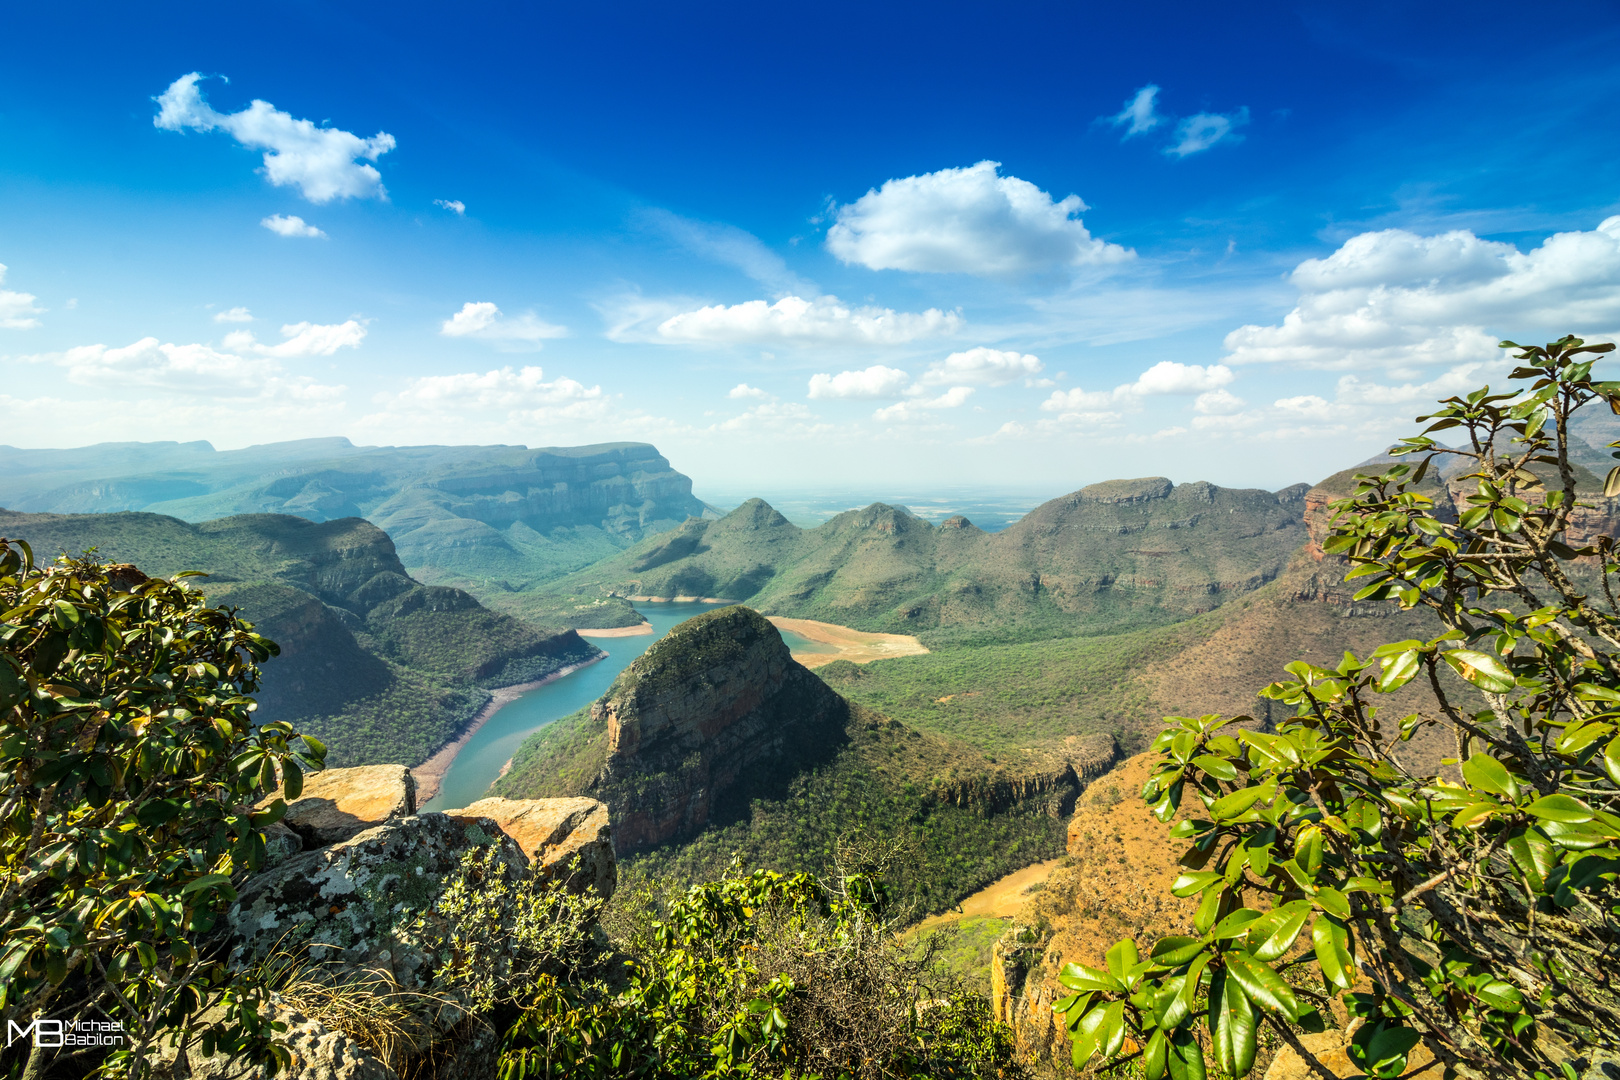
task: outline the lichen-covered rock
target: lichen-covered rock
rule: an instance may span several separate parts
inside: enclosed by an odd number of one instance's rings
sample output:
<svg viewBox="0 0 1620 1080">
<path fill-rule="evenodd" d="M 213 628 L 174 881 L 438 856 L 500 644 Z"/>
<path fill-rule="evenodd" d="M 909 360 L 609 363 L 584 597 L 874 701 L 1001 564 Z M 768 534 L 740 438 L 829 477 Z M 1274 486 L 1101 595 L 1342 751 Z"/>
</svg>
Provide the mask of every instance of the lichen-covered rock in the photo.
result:
<svg viewBox="0 0 1620 1080">
<path fill-rule="evenodd" d="M 289 803 L 283 823 L 302 837 L 305 851 L 345 841 L 365 830 L 389 820 L 408 816 L 416 812 L 416 785 L 409 769 L 402 765 L 375 765 L 327 770 L 306 777 L 301 797 Z"/>
<path fill-rule="evenodd" d="M 278 1074 L 222 1054 L 204 1056 L 194 1046 L 187 1056 L 186 1068 L 177 1068 L 173 1048 L 162 1050 L 156 1071 L 159 1076 L 174 1077 L 188 1076 L 193 1080 L 273 1080 L 399 1080 L 396 1073 L 353 1038 L 297 1011 L 275 1003 L 273 997 L 271 1008 L 272 1019 L 285 1023 L 288 1027 L 281 1039 L 291 1051 L 293 1060 L 288 1070 Z"/>
<path fill-rule="evenodd" d="M 301 836 L 283 823 L 278 822 L 265 828 L 264 837 L 266 851 L 264 865 L 266 869 L 283 860 L 300 854 L 304 849 L 304 842 Z"/>
<path fill-rule="evenodd" d="M 613 835 L 607 806 L 598 800 L 583 798 L 517 800 L 491 796 L 462 809 L 445 811 L 448 816 L 492 819 L 518 845 L 531 862 L 532 872 L 547 878 L 563 875 L 577 857 L 579 866 L 566 878 L 570 888 L 591 888 L 605 899 L 612 896 L 617 878 Z"/>
<path fill-rule="evenodd" d="M 490 819 L 430 813 L 397 819 L 365 831 L 344 842 L 295 856 L 246 881 L 226 916 L 233 961 L 245 964 L 278 950 L 308 946 L 308 956 L 317 962 L 332 961 L 367 969 L 387 969 L 404 988 L 421 987 L 428 983 L 435 963 L 409 925 L 420 915 L 429 913 L 429 933 L 433 931 L 431 908 L 470 848 L 490 844 L 500 845 L 504 879 L 515 882 L 528 874 L 529 862 L 520 847 Z"/>
</svg>

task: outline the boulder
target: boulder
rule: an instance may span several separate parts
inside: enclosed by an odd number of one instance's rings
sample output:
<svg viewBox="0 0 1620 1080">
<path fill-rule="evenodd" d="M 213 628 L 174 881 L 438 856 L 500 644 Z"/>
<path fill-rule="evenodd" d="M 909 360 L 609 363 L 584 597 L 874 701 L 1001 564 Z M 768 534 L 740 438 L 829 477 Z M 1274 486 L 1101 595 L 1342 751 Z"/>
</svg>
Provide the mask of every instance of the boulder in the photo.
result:
<svg viewBox="0 0 1620 1080">
<path fill-rule="evenodd" d="M 279 950 L 291 951 L 307 945 L 309 958 L 369 970 L 387 970 L 403 988 L 426 986 L 436 963 L 410 925 L 431 908 L 459 866 L 463 851 L 491 843 L 500 846 L 503 879 L 516 882 L 529 873 L 529 861 L 517 844 L 491 819 L 430 813 L 395 819 L 364 831 L 346 841 L 288 858 L 242 884 L 226 918 L 231 958 L 235 964 L 249 964 Z"/>
<path fill-rule="evenodd" d="M 575 889 L 592 888 L 605 899 L 610 898 L 616 885 L 616 858 L 608 808 L 603 802 L 583 797 L 530 800 L 515 800 L 493 796 L 474 803 L 464 809 L 446 811 L 447 816 L 491 819 L 514 840 L 531 862 L 536 873 L 548 878 L 564 874 L 577 856 L 579 867 L 568 876 L 566 884 Z"/>
<path fill-rule="evenodd" d="M 327 770 L 306 777 L 301 797 L 289 803 L 283 823 L 301 837 L 305 851 L 341 842 L 387 820 L 409 816 L 417 811 L 415 779 L 404 765 L 376 765 Z M 278 791 L 272 798 L 283 797 Z"/>
<path fill-rule="evenodd" d="M 1359 1024 L 1353 1020 L 1351 1026 L 1343 1030 L 1333 1029 L 1320 1033 L 1299 1035 L 1299 1041 L 1323 1069 L 1337 1078 L 1363 1077 L 1365 1073 L 1350 1059 L 1346 1048 Z M 1325 1080 L 1321 1071 L 1304 1060 L 1292 1048 L 1285 1045 L 1281 1048 L 1264 1075 L 1264 1080 Z M 1446 1070 L 1427 1045 L 1421 1042 L 1410 1052 L 1406 1071 L 1401 1074 L 1401 1080 L 1443 1080 Z"/>
<path fill-rule="evenodd" d="M 195 1042 L 191 1045 L 184 1068 L 176 1065 L 177 1054 L 172 1046 L 160 1045 L 154 1073 L 162 1079 L 188 1077 L 192 1080 L 398 1080 L 397 1074 L 355 1039 L 281 1003 L 272 995 L 269 1012 L 272 1018 L 288 1026 L 280 1039 L 292 1053 L 291 1067 L 279 1074 L 221 1053 L 204 1056 Z M 222 1019 L 222 1010 L 213 1010 L 209 1019 Z"/>
</svg>

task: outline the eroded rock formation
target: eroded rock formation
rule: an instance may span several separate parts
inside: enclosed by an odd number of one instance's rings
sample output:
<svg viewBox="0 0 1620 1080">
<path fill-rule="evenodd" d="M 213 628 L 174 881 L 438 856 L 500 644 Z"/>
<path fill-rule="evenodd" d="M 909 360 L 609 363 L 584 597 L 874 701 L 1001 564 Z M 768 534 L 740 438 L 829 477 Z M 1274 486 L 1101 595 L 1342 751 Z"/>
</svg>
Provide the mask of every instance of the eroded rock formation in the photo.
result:
<svg viewBox="0 0 1620 1080">
<path fill-rule="evenodd" d="M 749 607 L 733 606 L 709 612 L 683 623 L 625 670 L 590 715 L 607 726 L 608 761 L 594 789 L 612 806 L 619 850 L 632 851 L 694 834 L 709 821 L 719 801 L 779 769 L 798 770 L 831 756 L 843 742 L 848 703 L 794 660 L 776 628 Z"/>
</svg>

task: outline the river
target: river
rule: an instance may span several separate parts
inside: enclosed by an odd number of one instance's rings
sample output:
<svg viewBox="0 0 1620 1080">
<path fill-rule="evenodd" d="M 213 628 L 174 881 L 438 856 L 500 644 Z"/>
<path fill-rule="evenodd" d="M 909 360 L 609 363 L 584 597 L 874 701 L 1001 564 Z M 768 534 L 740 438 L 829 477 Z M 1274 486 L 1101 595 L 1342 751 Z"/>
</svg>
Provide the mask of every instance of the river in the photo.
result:
<svg viewBox="0 0 1620 1080">
<path fill-rule="evenodd" d="M 439 794 L 420 809 L 430 811 L 464 807 L 488 795 L 488 789 L 525 739 L 536 730 L 595 702 L 605 693 L 619 673 L 676 625 L 717 605 L 698 602 L 646 604 L 637 608 L 653 626 L 653 634 L 592 640 L 608 654 L 606 659 L 591 664 L 560 679 L 530 691 L 496 711 L 457 754 L 443 780 Z"/>
</svg>

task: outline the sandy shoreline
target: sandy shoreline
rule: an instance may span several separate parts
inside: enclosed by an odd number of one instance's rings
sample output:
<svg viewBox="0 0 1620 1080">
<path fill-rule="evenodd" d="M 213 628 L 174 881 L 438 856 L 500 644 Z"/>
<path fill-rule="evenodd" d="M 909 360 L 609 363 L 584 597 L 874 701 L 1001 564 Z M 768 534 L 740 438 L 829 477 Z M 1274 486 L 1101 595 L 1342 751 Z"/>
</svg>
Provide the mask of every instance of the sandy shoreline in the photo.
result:
<svg viewBox="0 0 1620 1080">
<path fill-rule="evenodd" d="M 672 602 L 685 603 L 698 602 L 702 603 L 728 605 L 736 602 L 720 598 L 680 595 L 672 597 L 663 597 L 638 595 L 623 598 L 632 603 L 668 603 Z"/>
<path fill-rule="evenodd" d="M 929 651 L 914 636 L 865 632 L 833 624 L 809 620 L 769 616 L 769 621 L 778 628 L 790 631 L 806 639 L 836 647 L 836 652 L 795 654 L 795 659 L 805 667 L 812 668 L 839 660 L 849 660 L 860 665 L 878 659 L 925 654 Z"/>
<path fill-rule="evenodd" d="M 562 668 L 541 680 L 498 688 L 491 692 L 491 698 L 458 736 L 425 761 L 411 770 L 417 786 L 416 802 L 419 807 L 437 796 L 443 780 L 456 756 L 484 724 L 500 709 L 529 691 L 536 689 L 606 658 L 605 654 Z"/>
<path fill-rule="evenodd" d="M 576 628 L 575 633 L 581 637 L 590 638 L 614 638 L 649 635 L 655 632 L 651 622 L 644 622 L 633 626 L 609 628 Z"/>
<path fill-rule="evenodd" d="M 926 918 L 911 928 L 910 932 L 926 931 L 967 917 L 984 916 L 1011 918 L 1028 902 L 1030 896 L 1029 887 L 1038 882 L 1044 882 L 1053 870 L 1063 863 L 1060 857 L 1031 865 L 1004 877 L 960 902 L 958 909 Z"/>
</svg>

